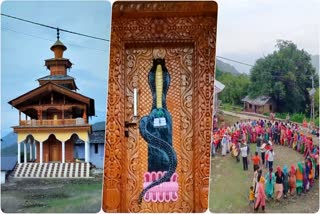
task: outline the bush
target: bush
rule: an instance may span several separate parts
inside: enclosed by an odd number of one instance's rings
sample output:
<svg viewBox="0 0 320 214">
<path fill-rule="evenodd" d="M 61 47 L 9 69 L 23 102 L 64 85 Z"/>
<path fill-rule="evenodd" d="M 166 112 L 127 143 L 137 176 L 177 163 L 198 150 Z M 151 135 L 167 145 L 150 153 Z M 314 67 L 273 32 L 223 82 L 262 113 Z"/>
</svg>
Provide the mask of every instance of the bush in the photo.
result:
<svg viewBox="0 0 320 214">
<path fill-rule="evenodd" d="M 276 113 L 275 116 L 276 118 L 285 119 L 286 119 L 287 113 Z"/>
<path fill-rule="evenodd" d="M 303 123 L 304 118 L 306 118 L 306 121 L 309 122 L 310 122 L 310 118 L 305 115 L 306 114 L 300 113 L 293 113 L 295 114 L 290 114 L 290 121 L 298 123 Z M 282 119 L 286 119 L 286 117 L 288 113 L 276 113 L 276 118 Z M 318 128 L 319 126 L 319 117 L 315 118 L 315 124 Z M 267 117 L 267 114 L 263 114 L 266 115 Z"/>
<path fill-rule="evenodd" d="M 291 121 L 301 123 L 303 122 L 304 118 L 306 118 L 306 116 L 302 113 L 296 113 L 292 115 L 290 119 Z"/>
</svg>

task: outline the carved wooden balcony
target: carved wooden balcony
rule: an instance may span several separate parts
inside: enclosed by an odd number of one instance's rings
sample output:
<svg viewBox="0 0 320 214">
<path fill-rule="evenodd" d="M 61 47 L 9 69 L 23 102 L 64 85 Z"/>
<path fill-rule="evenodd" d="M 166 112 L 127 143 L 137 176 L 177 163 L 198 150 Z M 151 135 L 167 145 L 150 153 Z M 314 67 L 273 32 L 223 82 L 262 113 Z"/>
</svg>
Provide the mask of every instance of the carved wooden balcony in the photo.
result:
<svg viewBox="0 0 320 214">
<path fill-rule="evenodd" d="M 35 119 L 29 120 L 21 120 L 19 124 L 19 126 L 26 127 L 30 127 L 45 126 L 49 127 L 54 126 L 79 126 L 88 125 L 88 123 L 82 118 L 77 118 L 73 119 L 58 119 L 52 120 L 54 119 L 48 120 L 33 120 Z"/>
</svg>

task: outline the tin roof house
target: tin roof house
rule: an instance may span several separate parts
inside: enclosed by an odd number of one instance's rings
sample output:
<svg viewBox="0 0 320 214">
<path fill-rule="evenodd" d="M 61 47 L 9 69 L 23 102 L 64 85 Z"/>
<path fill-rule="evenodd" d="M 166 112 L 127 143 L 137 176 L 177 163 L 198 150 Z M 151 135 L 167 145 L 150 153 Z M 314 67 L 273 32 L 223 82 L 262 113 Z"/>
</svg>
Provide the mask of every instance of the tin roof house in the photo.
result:
<svg viewBox="0 0 320 214">
<path fill-rule="evenodd" d="M 241 100 L 244 102 L 244 111 L 248 112 L 252 112 L 260 114 L 275 112 L 276 110 L 276 105 L 275 103 L 270 96 L 259 96 L 255 98 L 251 98 L 248 96 L 247 96 Z"/>
</svg>

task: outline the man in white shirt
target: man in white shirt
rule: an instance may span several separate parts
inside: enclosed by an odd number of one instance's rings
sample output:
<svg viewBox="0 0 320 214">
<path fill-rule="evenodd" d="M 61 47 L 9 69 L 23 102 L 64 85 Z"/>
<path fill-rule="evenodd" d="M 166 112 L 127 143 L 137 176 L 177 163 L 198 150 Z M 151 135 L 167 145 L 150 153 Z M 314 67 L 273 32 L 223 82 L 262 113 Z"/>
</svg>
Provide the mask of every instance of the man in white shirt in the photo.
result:
<svg viewBox="0 0 320 214">
<path fill-rule="evenodd" d="M 273 164 L 274 158 L 275 153 L 274 153 L 273 149 L 271 149 L 267 152 L 268 156 L 268 163 L 269 169 L 272 168 L 273 168 Z"/>
<path fill-rule="evenodd" d="M 243 147 L 241 147 L 240 151 L 241 149 L 241 154 L 243 162 L 243 168 L 244 172 L 246 170 L 248 170 L 247 154 L 248 148 L 247 149 L 247 145 L 245 142 Z"/>
</svg>

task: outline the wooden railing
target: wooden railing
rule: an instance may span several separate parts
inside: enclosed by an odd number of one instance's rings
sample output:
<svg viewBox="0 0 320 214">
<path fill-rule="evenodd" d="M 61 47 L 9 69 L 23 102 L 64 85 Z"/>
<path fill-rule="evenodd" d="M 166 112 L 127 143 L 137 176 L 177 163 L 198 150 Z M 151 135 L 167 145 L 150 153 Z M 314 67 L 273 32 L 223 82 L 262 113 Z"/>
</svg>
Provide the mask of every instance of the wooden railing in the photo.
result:
<svg viewBox="0 0 320 214">
<path fill-rule="evenodd" d="M 77 118 L 75 119 L 67 119 L 43 120 L 21 120 L 19 125 L 22 126 L 31 126 L 29 127 L 36 126 L 70 126 L 85 125 L 87 124 L 83 118 Z"/>
</svg>

